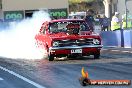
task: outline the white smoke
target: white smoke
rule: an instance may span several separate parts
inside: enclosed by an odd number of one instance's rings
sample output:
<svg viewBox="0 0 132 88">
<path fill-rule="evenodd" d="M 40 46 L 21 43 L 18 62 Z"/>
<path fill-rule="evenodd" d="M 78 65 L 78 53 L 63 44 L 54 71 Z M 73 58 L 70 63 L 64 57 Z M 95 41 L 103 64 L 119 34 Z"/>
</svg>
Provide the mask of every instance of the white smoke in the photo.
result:
<svg viewBox="0 0 132 88">
<path fill-rule="evenodd" d="M 34 13 L 32 18 L 28 18 L 20 22 L 15 22 L 11 23 L 9 27 L 7 27 L 9 28 L 2 31 L 0 31 L 0 55 L 1 57 L 14 58 L 31 59 L 39 59 L 43 57 L 43 53 L 45 52 L 38 51 L 40 50 L 36 48 L 35 41 L 34 36 L 35 38 L 35 36 L 39 31 L 43 22 L 51 20 L 50 19 L 49 14 L 45 12 L 41 11 L 39 11 Z"/>
</svg>

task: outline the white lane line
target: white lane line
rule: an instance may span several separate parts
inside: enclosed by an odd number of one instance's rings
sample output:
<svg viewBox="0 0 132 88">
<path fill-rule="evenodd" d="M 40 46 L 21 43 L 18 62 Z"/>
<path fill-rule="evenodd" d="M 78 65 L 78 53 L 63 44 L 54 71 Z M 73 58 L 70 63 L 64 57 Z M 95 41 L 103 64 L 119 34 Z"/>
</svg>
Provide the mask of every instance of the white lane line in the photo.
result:
<svg viewBox="0 0 132 88">
<path fill-rule="evenodd" d="M 119 50 L 110 50 L 113 51 L 121 51 Z"/>
<path fill-rule="evenodd" d="M 107 49 L 100 49 L 103 50 L 109 50 Z"/>
<path fill-rule="evenodd" d="M 131 52 L 129 51 L 121 51 L 127 53 L 127 52 Z"/>
<path fill-rule="evenodd" d="M 0 78 L 0 81 L 5 80 L 2 78 Z"/>
<path fill-rule="evenodd" d="M 23 80 L 28 83 L 29 83 L 38 88 L 47 88 L 43 86 L 28 79 L 12 71 L 5 68 L 1 66 L 0 65 L 0 69 L 1 69 L 17 77 Z"/>
</svg>

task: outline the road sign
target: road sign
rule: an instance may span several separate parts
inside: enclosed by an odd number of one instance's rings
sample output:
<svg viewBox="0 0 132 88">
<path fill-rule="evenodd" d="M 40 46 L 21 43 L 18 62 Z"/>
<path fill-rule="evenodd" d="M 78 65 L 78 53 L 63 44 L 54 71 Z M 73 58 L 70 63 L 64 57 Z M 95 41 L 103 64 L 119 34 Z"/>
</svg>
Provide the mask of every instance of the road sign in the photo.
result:
<svg viewBox="0 0 132 88">
<path fill-rule="evenodd" d="M 4 20 L 7 21 L 15 21 L 22 20 L 24 17 L 24 12 L 22 11 L 4 11 Z"/>
</svg>

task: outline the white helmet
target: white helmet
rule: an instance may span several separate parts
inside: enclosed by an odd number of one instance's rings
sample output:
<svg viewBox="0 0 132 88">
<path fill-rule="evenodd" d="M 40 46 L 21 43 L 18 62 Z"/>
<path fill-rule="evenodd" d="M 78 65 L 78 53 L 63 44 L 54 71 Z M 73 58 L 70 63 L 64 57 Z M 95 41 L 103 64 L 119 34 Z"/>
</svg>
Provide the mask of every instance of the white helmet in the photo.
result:
<svg viewBox="0 0 132 88">
<path fill-rule="evenodd" d="M 119 15 L 119 12 L 115 12 L 115 15 Z"/>
</svg>

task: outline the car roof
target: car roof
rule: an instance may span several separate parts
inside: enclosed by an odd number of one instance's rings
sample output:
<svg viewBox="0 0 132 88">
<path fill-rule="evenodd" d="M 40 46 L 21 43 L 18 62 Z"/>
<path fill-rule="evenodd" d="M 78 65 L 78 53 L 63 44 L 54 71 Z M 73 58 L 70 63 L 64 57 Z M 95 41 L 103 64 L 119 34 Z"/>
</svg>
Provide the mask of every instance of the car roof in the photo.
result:
<svg viewBox="0 0 132 88">
<path fill-rule="evenodd" d="M 76 21 L 85 21 L 82 19 L 58 19 L 54 20 L 51 20 L 50 23 L 55 22 L 63 22 Z"/>
</svg>

